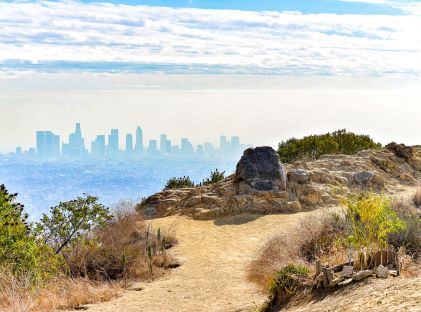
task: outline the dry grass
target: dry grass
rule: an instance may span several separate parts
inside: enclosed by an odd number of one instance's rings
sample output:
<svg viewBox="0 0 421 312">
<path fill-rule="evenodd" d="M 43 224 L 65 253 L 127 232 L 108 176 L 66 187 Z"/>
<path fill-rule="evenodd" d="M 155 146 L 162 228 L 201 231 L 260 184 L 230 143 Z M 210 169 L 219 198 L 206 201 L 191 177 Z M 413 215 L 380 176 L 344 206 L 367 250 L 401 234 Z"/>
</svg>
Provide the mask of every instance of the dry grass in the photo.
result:
<svg viewBox="0 0 421 312">
<path fill-rule="evenodd" d="M 70 273 L 57 276 L 41 285 L 34 285 L 30 273 L 17 275 L 0 267 L 0 312 L 30 312 L 53 311 L 58 309 L 73 308 L 84 304 L 107 301 L 116 296 L 133 280 L 141 280 L 150 279 L 164 274 L 165 270 L 175 266 L 175 260 L 165 251 L 176 243 L 175 231 L 173 229 L 155 230 L 148 226 L 134 210 L 125 208 L 114 211 L 114 219 L 106 226 L 98 230 L 85 240 L 67 249 L 63 254 L 65 261 L 63 272 Z"/>
<path fill-rule="evenodd" d="M 30 274 L 22 274 L 18 276 L 13 275 L 9 271 L 3 270 L 0 274 L 0 311 L 7 312 L 43 312 L 54 311 L 58 309 L 70 308 L 74 308 L 85 304 L 106 301 L 119 295 L 121 288 L 119 284 L 115 283 L 103 283 L 93 282 L 86 279 L 71 279 L 64 276 L 57 278 L 42 286 L 33 286 L 30 280 Z"/>
<path fill-rule="evenodd" d="M 75 246 L 67 257 L 70 270 L 73 277 L 87 277 L 94 280 L 144 279 L 150 278 L 159 275 L 163 273 L 162 268 L 169 267 L 176 261 L 165 251 L 176 243 L 175 234 L 173 230 L 169 230 L 153 229 L 146 224 L 137 213 L 128 211 L 118 211 L 110 224 L 98 231 L 92 239 L 94 245 L 80 244 Z M 148 250 L 149 246 L 153 256 L 149 258 Z M 151 262 L 153 266 L 151 277 L 150 267 Z"/>
<path fill-rule="evenodd" d="M 273 274 L 289 264 L 309 265 L 316 257 L 320 258 L 329 263 L 336 263 L 336 261 L 346 261 L 346 254 L 343 252 L 338 252 L 338 248 L 335 245 L 335 237 L 345 230 L 341 221 L 341 214 L 337 212 L 329 211 L 317 218 L 309 218 L 302 221 L 291 231 L 274 237 L 267 242 L 259 252 L 257 258 L 250 263 L 248 270 L 248 279 L 258 285 L 261 289 L 266 290 L 268 285 L 273 278 Z"/>
</svg>

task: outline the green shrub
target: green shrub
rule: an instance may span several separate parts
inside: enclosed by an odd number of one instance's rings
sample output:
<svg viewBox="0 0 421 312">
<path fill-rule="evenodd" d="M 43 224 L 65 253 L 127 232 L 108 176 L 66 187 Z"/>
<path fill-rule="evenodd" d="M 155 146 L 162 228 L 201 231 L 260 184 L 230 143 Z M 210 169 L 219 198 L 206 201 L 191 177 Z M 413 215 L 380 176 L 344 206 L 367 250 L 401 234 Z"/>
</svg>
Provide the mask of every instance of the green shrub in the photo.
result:
<svg viewBox="0 0 421 312">
<path fill-rule="evenodd" d="M 37 232 L 51 248 L 53 248 L 56 254 L 62 253 L 66 248 L 71 246 L 79 241 L 86 239 L 93 230 L 105 225 L 112 218 L 107 208 L 97 202 L 98 198 L 87 195 L 84 197 L 79 197 L 74 200 L 59 203 L 59 205 L 51 208 L 50 215 L 44 214 L 42 218 L 36 227 Z"/>
<path fill-rule="evenodd" d="M 392 208 L 392 203 L 390 198 L 381 194 L 365 193 L 349 197 L 346 202 L 347 217 L 352 229 L 352 233 L 348 238 L 349 245 L 355 248 L 359 253 L 365 248 L 368 254 L 376 250 L 386 248 L 388 245 L 389 236 L 394 233 L 398 233 L 406 229 L 406 223 L 400 219 Z"/>
<path fill-rule="evenodd" d="M 202 181 L 201 185 L 210 185 L 218 182 L 224 179 L 225 177 L 225 171 L 220 172 L 218 169 L 215 169 L 215 171 L 212 171 L 210 177 L 205 180 Z"/>
<path fill-rule="evenodd" d="M 57 268 L 60 258 L 55 256 L 52 250 L 41 240 L 35 235 L 31 226 L 27 222 L 27 215 L 23 212 L 24 206 L 16 202 L 17 194 L 9 194 L 4 185 L 0 185 L 0 267 L 6 268 L 17 274 L 25 273 L 31 275 L 34 282 L 49 277 Z"/>
<path fill-rule="evenodd" d="M 383 146 L 379 143 L 375 143 L 368 135 L 358 135 L 344 130 L 338 130 L 332 133 L 328 133 L 319 135 L 314 135 L 306 136 L 301 139 L 292 138 L 281 142 L 278 147 L 278 154 L 281 160 L 282 161 L 288 163 L 302 159 L 316 159 L 325 154 L 345 154 L 350 155 L 355 154 L 359 151 L 367 149 L 379 149 Z"/>
<path fill-rule="evenodd" d="M 185 177 L 178 178 L 174 177 L 168 180 L 164 188 L 164 190 L 176 189 L 185 188 L 190 188 L 195 186 L 194 182 L 188 177 L 184 176 Z"/>
<path fill-rule="evenodd" d="M 275 275 L 269 286 L 269 293 L 270 291 L 269 299 L 261 309 L 262 312 L 277 311 L 280 306 L 284 305 L 300 290 L 306 285 L 306 280 L 309 272 L 308 268 L 304 266 L 296 265 L 289 264 L 275 274 Z"/>
</svg>

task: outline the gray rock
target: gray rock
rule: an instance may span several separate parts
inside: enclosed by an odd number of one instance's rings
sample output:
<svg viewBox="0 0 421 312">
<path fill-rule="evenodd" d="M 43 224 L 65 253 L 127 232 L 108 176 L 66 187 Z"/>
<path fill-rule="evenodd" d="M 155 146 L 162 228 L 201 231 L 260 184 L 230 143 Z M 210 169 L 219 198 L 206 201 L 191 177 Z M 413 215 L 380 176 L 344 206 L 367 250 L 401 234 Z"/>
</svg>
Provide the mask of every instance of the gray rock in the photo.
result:
<svg viewBox="0 0 421 312">
<path fill-rule="evenodd" d="M 302 169 L 292 169 L 288 172 L 287 177 L 288 175 L 288 181 L 292 182 L 301 183 L 306 183 L 309 181 L 310 177 L 310 175 L 306 170 Z"/>
<path fill-rule="evenodd" d="M 286 190 L 286 177 L 283 165 L 280 161 L 276 151 L 270 147 L 257 147 L 245 150 L 243 155 L 237 165 L 236 169 L 235 178 L 238 185 L 239 193 L 242 194 L 248 194 L 257 191 L 274 191 L 276 192 Z"/>
<path fill-rule="evenodd" d="M 361 171 L 357 173 L 356 173 L 354 177 L 355 181 L 359 184 L 366 184 L 370 183 L 374 176 L 375 175 L 371 172 L 367 171 Z"/>
</svg>

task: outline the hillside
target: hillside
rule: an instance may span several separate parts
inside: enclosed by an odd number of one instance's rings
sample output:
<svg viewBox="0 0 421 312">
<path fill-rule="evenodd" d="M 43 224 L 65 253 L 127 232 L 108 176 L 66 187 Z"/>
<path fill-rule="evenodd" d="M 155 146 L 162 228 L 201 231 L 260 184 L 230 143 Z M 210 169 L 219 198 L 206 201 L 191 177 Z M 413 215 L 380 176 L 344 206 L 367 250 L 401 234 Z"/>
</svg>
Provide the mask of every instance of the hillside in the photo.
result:
<svg viewBox="0 0 421 312">
<path fill-rule="evenodd" d="M 375 150 L 365 150 L 351 156 L 343 155 L 326 155 L 317 160 L 311 161 L 299 161 L 276 168 L 276 164 L 274 153 L 269 150 L 259 157 L 258 162 L 252 164 L 254 172 L 257 166 L 269 160 L 269 168 L 257 168 L 261 171 L 275 172 L 279 170 L 279 177 L 271 176 L 260 176 L 255 172 L 251 174 L 250 181 L 246 181 L 237 173 L 213 185 L 189 188 L 162 191 L 148 198 L 138 206 L 138 210 L 148 217 L 156 218 L 174 215 L 185 215 L 202 220 L 212 219 L 223 216 L 244 213 L 287 213 L 311 210 L 317 208 L 337 205 L 342 198 L 361 190 L 373 190 L 393 194 L 401 191 L 407 186 L 416 186 L 421 176 L 421 147 L 407 147 L 399 145 L 391 145 L 389 149 Z M 256 189 L 253 185 L 268 183 L 275 183 L 264 190 Z M 249 153 L 257 153 L 253 149 Z M 281 187 L 275 186 L 280 182 Z"/>
</svg>

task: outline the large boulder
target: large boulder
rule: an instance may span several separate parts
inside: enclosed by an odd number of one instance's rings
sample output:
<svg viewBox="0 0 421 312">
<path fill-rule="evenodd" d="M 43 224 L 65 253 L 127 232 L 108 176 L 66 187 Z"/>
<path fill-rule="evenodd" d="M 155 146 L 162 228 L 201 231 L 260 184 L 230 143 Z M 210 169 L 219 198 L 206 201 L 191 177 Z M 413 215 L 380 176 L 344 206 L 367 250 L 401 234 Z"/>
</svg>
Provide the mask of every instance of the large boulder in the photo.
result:
<svg viewBox="0 0 421 312">
<path fill-rule="evenodd" d="M 279 158 L 275 150 L 271 147 L 257 147 L 245 150 L 243 155 L 237 165 L 236 168 L 235 178 L 238 185 L 239 194 L 249 194 L 257 192 L 275 192 L 284 191 L 286 188 L 286 177 L 284 167 Z"/>
</svg>

